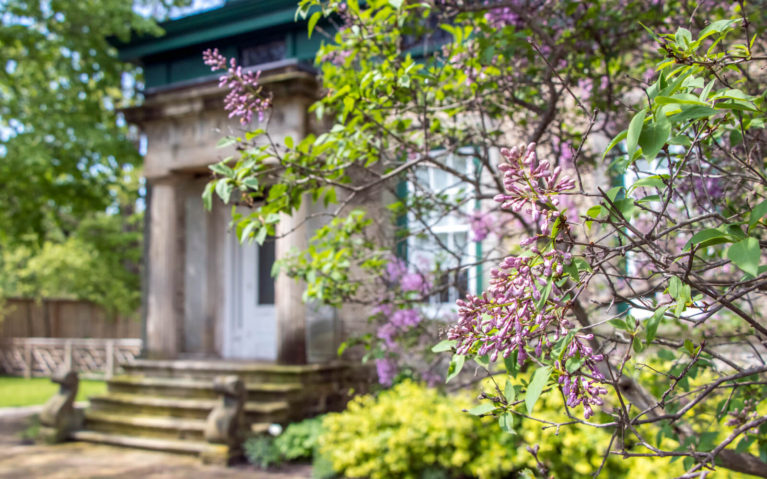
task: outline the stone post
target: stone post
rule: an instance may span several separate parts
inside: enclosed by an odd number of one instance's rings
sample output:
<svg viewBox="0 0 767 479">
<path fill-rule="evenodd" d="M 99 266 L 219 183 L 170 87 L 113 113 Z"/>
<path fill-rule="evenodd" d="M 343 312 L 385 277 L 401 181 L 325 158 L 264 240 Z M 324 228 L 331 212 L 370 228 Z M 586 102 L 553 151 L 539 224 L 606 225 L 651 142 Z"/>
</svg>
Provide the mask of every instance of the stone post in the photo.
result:
<svg viewBox="0 0 767 479">
<path fill-rule="evenodd" d="M 210 444 L 209 448 L 201 453 L 201 458 L 204 463 L 213 464 L 227 465 L 242 455 L 242 443 L 244 439 L 244 406 L 246 398 L 246 390 L 243 381 L 236 376 L 217 376 L 214 380 L 213 385 L 214 391 L 220 396 L 217 404 L 208 416 L 204 433 L 205 440 Z"/>
<path fill-rule="evenodd" d="M 63 368 L 52 376 L 51 380 L 60 385 L 59 392 L 50 399 L 44 406 L 39 416 L 41 425 L 38 438 L 43 442 L 56 443 L 66 440 L 71 433 L 81 428 L 83 419 L 82 412 L 75 409 L 74 404 L 78 389 L 79 379 L 76 372 Z"/>
</svg>

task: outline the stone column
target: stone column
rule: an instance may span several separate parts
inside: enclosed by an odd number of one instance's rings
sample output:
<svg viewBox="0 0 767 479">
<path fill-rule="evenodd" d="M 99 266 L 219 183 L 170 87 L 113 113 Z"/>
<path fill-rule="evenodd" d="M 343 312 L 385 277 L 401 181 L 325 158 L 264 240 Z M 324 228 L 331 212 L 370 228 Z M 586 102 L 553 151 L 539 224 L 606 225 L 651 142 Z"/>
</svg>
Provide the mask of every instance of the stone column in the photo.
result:
<svg viewBox="0 0 767 479">
<path fill-rule="evenodd" d="M 285 364 L 303 364 L 307 362 L 306 345 L 306 306 L 302 300 L 302 295 L 305 288 L 305 284 L 282 273 L 275 280 L 275 300 L 278 335 L 278 362 Z M 303 251 L 307 246 L 307 226 L 303 221 L 306 216 L 307 206 L 305 201 L 299 211 L 292 216 L 282 215 L 278 229 L 278 235 L 290 233 L 276 241 L 276 258 L 282 258 L 293 248 Z"/>
<path fill-rule="evenodd" d="M 183 236 L 183 204 L 178 182 L 175 178 L 150 179 L 151 199 L 147 209 L 149 229 L 147 236 L 149 242 L 146 263 L 148 268 L 147 281 L 147 299 L 145 356 L 152 358 L 176 358 L 181 348 L 181 329 L 183 325 L 184 246 Z"/>
</svg>

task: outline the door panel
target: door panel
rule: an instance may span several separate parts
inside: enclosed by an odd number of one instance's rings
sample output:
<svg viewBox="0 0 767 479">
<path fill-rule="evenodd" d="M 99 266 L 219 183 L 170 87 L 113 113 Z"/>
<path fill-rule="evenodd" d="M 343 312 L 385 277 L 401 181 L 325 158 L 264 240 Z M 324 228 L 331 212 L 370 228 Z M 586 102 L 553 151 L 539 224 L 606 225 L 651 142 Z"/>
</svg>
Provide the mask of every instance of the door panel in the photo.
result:
<svg viewBox="0 0 767 479">
<path fill-rule="evenodd" d="M 277 356 L 277 331 L 276 312 L 274 304 L 274 284 L 270 273 L 274 258 L 273 245 L 261 246 L 255 244 L 240 244 L 233 232 L 227 233 L 225 271 L 226 284 L 225 291 L 225 307 L 226 329 L 223 354 L 225 358 L 275 360 Z"/>
</svg>

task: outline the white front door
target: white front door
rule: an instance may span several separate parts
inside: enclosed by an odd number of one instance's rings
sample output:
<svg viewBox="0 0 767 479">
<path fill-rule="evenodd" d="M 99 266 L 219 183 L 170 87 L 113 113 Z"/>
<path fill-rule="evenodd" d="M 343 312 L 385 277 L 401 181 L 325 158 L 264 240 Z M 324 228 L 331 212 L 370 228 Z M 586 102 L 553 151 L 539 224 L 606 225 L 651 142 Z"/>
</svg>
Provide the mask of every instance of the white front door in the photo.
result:
<svg viewBox="0 0 767 479">
<path fill-rule="evenodd" d="M 225 277 L 225 311 L 226 325 L 224 339 L 223 357 L 230 359 L 242 359 L 277 360 L 277 324 L 274 298 L 275 294 L 274 281 L 270 275 L 275 256 L 274 240 L 269 240 L 260 246 L 254 243 L 240 244 L 233 232 L 228 232 L 226 244 Z"/>
</svg>

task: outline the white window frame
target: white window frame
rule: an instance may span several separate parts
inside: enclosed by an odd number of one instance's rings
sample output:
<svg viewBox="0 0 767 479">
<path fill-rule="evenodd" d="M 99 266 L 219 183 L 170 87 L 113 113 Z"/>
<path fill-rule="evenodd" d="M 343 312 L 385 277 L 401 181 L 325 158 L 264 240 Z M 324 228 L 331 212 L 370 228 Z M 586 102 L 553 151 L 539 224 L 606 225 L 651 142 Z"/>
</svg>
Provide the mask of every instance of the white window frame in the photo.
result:
<svg viewBox="0 0 767 479">
<path fill-rule="evenodd" d="M 431 233 L 435 235 L 445 235 L 447 242 L 446 246 L 449 251 L 457 251 L 456 238 L 460 235 L 465 235 L 465 244 L 461 263 L 468 263 L 463 269 L 467 274 L 466 293 L 477 294 L 477 280 L 480 273 L 475 265 L 477 258 L 477 245 L 482 243 L 471 239 L 471 227 L 467 216 L 477 210 L 477 204 L 469 202 L 461 207 L 462 215 L 449 214 L 436 219 L 428 219 L 418 220 L 413 213 L 408 212 L 407 221 L 408 227 L 415 231 L 424 230 L 424 221 L 432 233 L 426 232 L 426 242 L 437 243 Z M 432 193 L 452 193 L 457 194 L 468 186 L 461 179 L 438 167 L 429 163 L 425 163 L 416 167 L 428 172 L 428 182 L 418 182 L 421 188 L 429 188 Z M 441 301 L 442 293 L 435 293 L 429 299 L 422 307 L 426 313 L 433 314 L 445 309 L 456 310 L 455 301 L 461 298 L 460 291 L 452 285 L 447 292 L 447 301 Z M 469 176 L 476 175 L 476 164 L 470 148 L 459 149 L 460 155 L 451 155 L 443 157 L 454 169 L 458 169 L 456 164 L 458 160 L 467 162 L 461 169 Z M 406 264 L 409 270 L 418 270 L 419 262 L 418 252 L 426 253 L 421 243 L 425 241 L 412 234 L 408 236 Z M 407 197 L 414 197 L 421 194 L 414 186 L 412 182 L 407 182 Z M 439 180 L 438 175 L 444 175 L 444 185 L 438 185 Z M 444 262 L 449 263 L 455 259 L 447 254 Z M 431 155 L 440 155 L 445 151 L 436 150 Z M 442 247 L 436 246 L 432 249 L 439 249 L 443 255 Z M 422 258 L 435 260 L 421 255 Z M 433 261 L 429 267 L 435 266 Z M 419 177 L 419 171 L 414 172 Z"/>
</svg>

